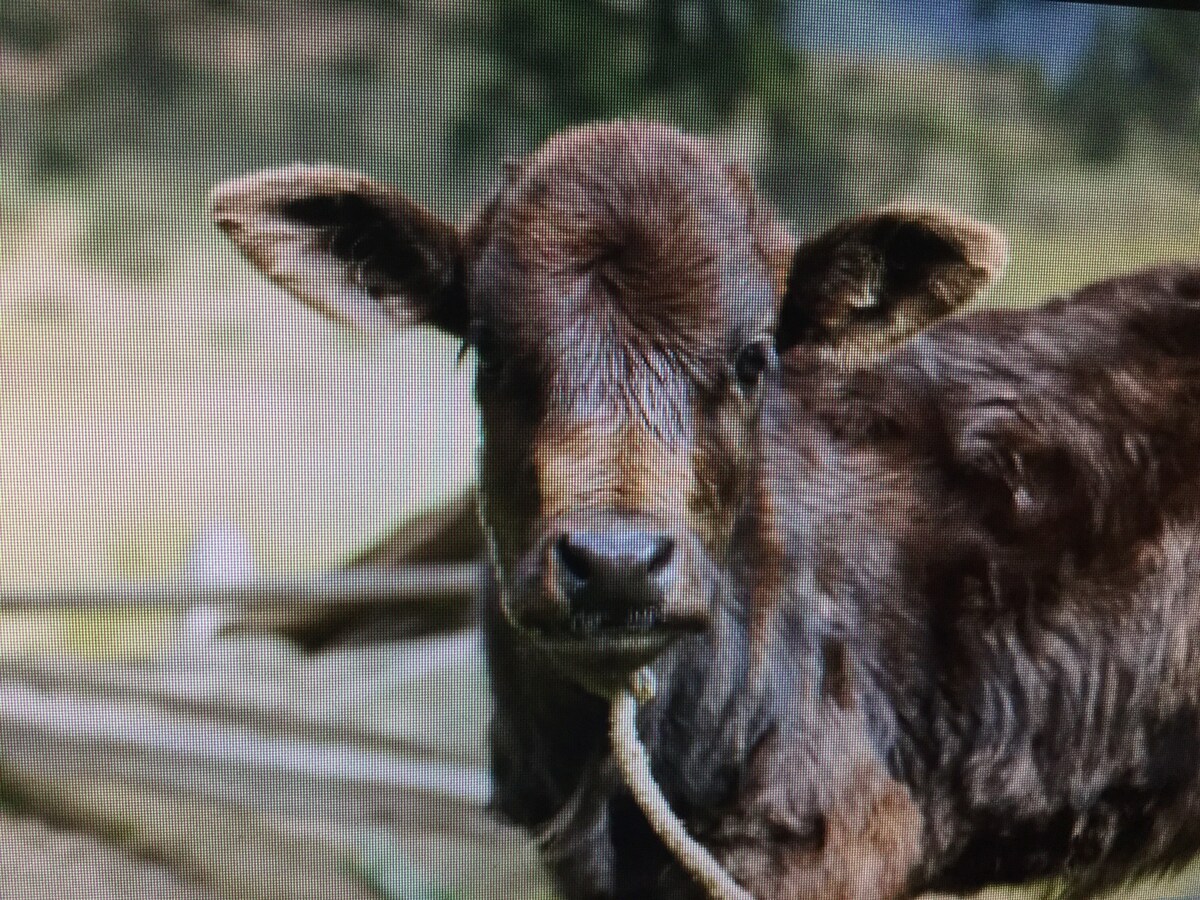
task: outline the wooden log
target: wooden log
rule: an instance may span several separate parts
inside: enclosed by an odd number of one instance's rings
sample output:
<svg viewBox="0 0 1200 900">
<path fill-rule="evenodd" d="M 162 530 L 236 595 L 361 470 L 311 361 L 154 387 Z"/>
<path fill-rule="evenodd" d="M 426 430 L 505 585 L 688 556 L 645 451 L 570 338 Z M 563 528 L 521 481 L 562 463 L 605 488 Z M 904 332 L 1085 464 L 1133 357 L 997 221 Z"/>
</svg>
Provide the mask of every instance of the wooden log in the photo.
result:
<svg viewBox="0 0 1200 900">
<path fill-rule="evenodd" d="M 0 768 L 0 783 L 5 796 L 44 821 L 76 831 L 81 830 L 130 854 L 167 867 L 182 878 L 206 884 L 219 896 L 249 900 L 326 900 L 331 897 L 348 900 L 380 900 L 381 894 L 350 866 L 351 848 L 293 832 L 273 824 L 270 818 L 239 808 L 229 808 L 132 783 L 85 768 L 75 771 L 35 772 L 14 766 L 9 758 Z"/>
<path fill-rule="evenodd" d="M 480 757 L 465 758 L 452 749 L 394 740 L 373 726 L 379 707 L 363 702 L 375 693 L 354 679 L 362 663 L 342 667 L 326 656 L 329 679 L 308 682 L 305 675 L 314 664 L 291 654 L 291 663 L 259 678 L 275 678 L 281 686 L 335 689 L 340 678 L 362 725 L 306 718 L 289 726 L 287 709 L 266 716 L 239 688 L 246 675 L 234 658 L 227 659 L 223 694 L 243 698 L 221 711 L 216 695 L 200 701 L 178 695 L 148 673 L 149 666 L 111 663 L 55 674 L 51 665 L 8 664 L 0 673 L 0 789 L 41 817 L 93 833 L 235 897 L 293 900 L 414 896 L 397 892 L 396 884 L 411 884 L 413 872 L 464 897 L 495 898 L 551 896 L 527 839 L 493 820 L 484 807 L 491 787 Z M 440 641 L 428 644 L 459 688 L 445 685 L 456 696 L 475 677 L 463 674 L 471 644 L 456 639 L 457 651 Z M 402 720 L 430 699 L 421 695 L 394 701 L 394 714 Z M 482 718 L 461 719 L 461 727 L 481 741 Z M 383 669 L 402 668 L 417 649 L 404 648 Z M 280 691 L 262 691 L 265 704 Z M 156 663 L 165 672 L 181 663 Z M 421 673 L 420 658 L 407 671 Z"/>
<path fill-rule="evenodd" d="M 35 590 L 0 591 L 0 611 L 37 610 L 127 610 L 135 608 L 184 611 L 201 604 L 243 610 L 249 619 L 256 615 L 268 616 L 274 610 L 309 609 L 333 613 L 349 608 L 375 609 L 381 604 L 395 602 L 419 620 L 428 618 L 433 625 L 446 618 L 448 627 L 433 630 L 450 630 L 470 621 L 469 613 L 463 613 L 461 599 L 473 592 L 482 570 L 478 563 L 471 561 L 398 566 L 383 570 L 359 568 L 341 570 L 318 576 L 265 579 L 229 585 L 199 584 L 192 580 L 176 580 L 137 585 L 120 585 L 95 588 L 47 588 Z"/>
<path fill-rule="evenodd" d="M 185 612 L 201 608 L 211 609 L 217 634 L 260 633 L 274 634 L 311 653 L 350 644 L 395 642 L 462 629 L 476 622 L 474 599 L 484 569 L 479 559 L 482 538 L 476 514 L 474 490 L 463 491 L 399 524 L 384 537 L 347 559 L 338 570 L 313 577 L 271 578 L 228 584 L 207 584 L 186 580 L 89 588 L 54 587 L 16 592 L 0 590 L 0 611 L 115 610 L 147 609 Z"/>
<path fill-rule="evenodd" d="M 128 900 L 133 897 L 161 900 L 235 900 L 228 893 L 172 869 L 153 858 L 113 844 L 92 834 L 54 824 L 20 809 L 16 803 L 0 804 L 0 900 Z"/>
</svg>

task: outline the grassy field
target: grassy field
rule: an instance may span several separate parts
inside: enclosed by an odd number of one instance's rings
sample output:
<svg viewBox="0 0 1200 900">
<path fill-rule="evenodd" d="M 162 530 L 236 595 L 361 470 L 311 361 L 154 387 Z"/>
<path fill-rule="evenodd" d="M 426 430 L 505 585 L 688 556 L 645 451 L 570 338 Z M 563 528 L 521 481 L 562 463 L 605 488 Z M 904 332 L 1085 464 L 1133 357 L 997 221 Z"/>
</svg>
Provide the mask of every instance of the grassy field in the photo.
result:
<svg viewBox="0 0 1200 900">
<path fill-rule="evenodd" d="M 68 226 L 48 220 L 22 234 L 0 259 L 0 419 L 6 475 L 0 483 L 0 582 L 8 586 L 93 584 L 180 574 L 190 545 L 209 523 L 230 522 L 246 532 L 265 571 L 295 570 L 328 565 L 438 491 L 460 485 L 470 477 L 476 431 L 469 403 L 469 370 L 455 366 L 455 344 L 426 331 L 368 344 L 329 326 L 262 282 L 223 244 L 202 244 L 181 261 L 177 271 L 154 281 L 132 281 L 72 257 Z"/>
<path fill-rule="evenodd" d="M 470 480 L 477 437 L 469 395 L 470 368 L 456 366 L 454 343 L 424 330 L 369 344 L 330 326 L 260 280 L 215 234 L 186 248 L 171 269 L 152 279 L 131 277 L 97 262 L 81 247 L 80 224 L 67 215 L 46 212 L 0 238 L 0 589 L 99 585 L 182 576 L 197 543 L 212 530 L 240 530 L 263 574 L 291 573 L 328 567 L 405 515 Z M 59 646 L 96 652 L 145 650 L 171 633 L 171 619 L 152 615 L 50 617 L 33 614 L 7 617 L 0 626 L 0 648 L 25 653 Z"/>
</svg>

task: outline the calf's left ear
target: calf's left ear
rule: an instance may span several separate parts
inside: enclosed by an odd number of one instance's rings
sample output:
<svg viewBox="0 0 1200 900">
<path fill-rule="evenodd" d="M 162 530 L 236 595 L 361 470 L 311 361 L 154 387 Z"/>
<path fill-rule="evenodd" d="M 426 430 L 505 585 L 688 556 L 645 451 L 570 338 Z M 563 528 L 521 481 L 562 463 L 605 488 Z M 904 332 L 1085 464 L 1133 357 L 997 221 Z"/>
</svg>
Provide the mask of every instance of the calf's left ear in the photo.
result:
<svg viewBox="0 0 1200 900">
<path fill-rule="evenodd" d="M 459 230 L 391 188 L 352 171 L 326 166 L 295 165 L 261 172 L 221 184 L 210 194 L 210 209 L 216 222 L 258 268 L 300 300 L 337 321 L 371 330 L 382 330 L 425 322 L 460 337 L 465 333 L 469 317 L 464 278 L 463 243 Z"/>
<path fill-rule="evenodd" d="M 801 343 L 817 344 L 851 352 L 884 351 L 971 300 L 1002 274 L 1008 260 L 1008 242 L 997 229 L 946 208 L 905 203 L 893 205 L 845 222 L 799 246 L 794 253 L 779 319 L 776 342 L 780 352 Z"/>
</svg>

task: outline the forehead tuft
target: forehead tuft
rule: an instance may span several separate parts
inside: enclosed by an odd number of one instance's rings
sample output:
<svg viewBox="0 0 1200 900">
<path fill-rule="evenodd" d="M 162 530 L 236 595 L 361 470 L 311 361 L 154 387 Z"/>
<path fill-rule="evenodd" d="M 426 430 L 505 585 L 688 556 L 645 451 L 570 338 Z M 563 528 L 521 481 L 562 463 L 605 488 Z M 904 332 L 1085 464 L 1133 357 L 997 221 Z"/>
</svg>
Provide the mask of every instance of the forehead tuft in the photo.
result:
<svg viewBox="0 0 1200 900">
<path fill-rule="evenodd" d="M 776 290 L 765 245 L 785 243 L 786 234 L 773 215 L 763 213 L 746 178 L 702 142 L 666 126 L 640 122 L 617 122 L 583 127 L 555 136 L 520 165 L 514 166 L 490 216 L 481 272 L 475 280 L 485 296 L 482 314 L 524 334 L 526 340 L 543 343 L 563 332 L 579 337 L 600 331 L 615 339 L 702 353 L 712 344 L 726 345 L 731 330 L 747 325 L 744 320 L 771 316 Z"/>
</svg>

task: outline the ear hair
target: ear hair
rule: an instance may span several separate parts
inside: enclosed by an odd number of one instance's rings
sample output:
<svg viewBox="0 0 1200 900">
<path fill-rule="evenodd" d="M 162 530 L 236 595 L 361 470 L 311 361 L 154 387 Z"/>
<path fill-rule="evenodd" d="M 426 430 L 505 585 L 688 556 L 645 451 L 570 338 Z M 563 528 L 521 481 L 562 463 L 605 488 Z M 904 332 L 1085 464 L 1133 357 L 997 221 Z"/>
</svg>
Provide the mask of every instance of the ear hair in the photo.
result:
<svg viewBox="0 0 1200 900">
<path fill-rule="evenodd" d="M 799 342 L 821 344 L 839 349 L 872 353 L 892 346 L 974 298 L 1002 273 L 1008 258 L 1007 241 L 998 230 L 955 211 L 936 205 L 900 202 L 846 221 L 798 246 L 794 253 L 777 332 L 777 347 L 782 351 Z"/>
<path fill-rule="evenodd" d="M 881 214 L 898 216 L 911 221 L 921 223 L 930 230 L 956 242 L 969 272 L 971 290 L 976 291 L 986 288 L 1003 276 L 1010 261 L 1011 251 L 1007 236 L 996 226 L 973 218 L 952 207 L 937 203 L 912 199 L 902 199 L 888 203 L 880 210 Z"/>
<path fill-rule="evenodd" d="M 371 330 L 388 329 L 424 321 L 453 332 L 465 327 L 466 305 L 462 293 L 462 245 L 457 230 L 395 191 L 360 174 L 332 166 L 296 165 L 252 174 L 220 185 L 209 196 L 209 207 L 217 224 L 258 268 L 300 300 L 336 321 Z"/>
</svg>

